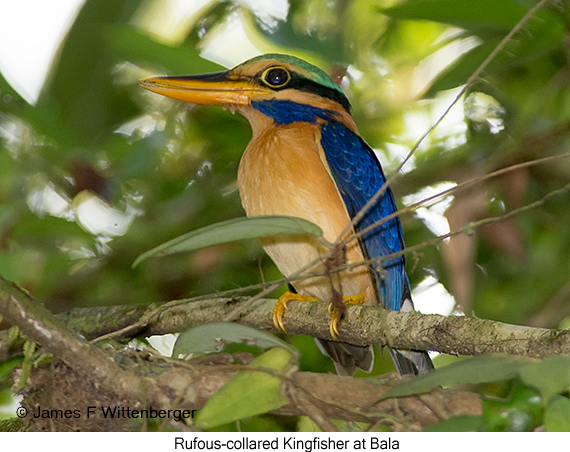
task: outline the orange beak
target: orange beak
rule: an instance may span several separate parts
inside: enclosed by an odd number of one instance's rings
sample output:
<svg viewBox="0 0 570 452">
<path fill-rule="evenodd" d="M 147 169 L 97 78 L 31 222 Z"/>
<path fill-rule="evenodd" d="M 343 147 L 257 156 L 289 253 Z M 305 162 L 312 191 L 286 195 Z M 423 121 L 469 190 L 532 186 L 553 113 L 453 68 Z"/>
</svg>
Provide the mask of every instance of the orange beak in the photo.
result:
<svg viewBox="0 0 570 452">
<path fill-rule="evenodd" d="M 196 104 L 209 105 L 249 105 L 252 97 L 256 95 L 268 95 L 272 91 L 257 85 L 246 79 L 241 79 L 231 75 L 228 71 L 185 76 L 155 77 L 140 80 L 139 85 L 148 90 L 171 98 Z"/>
</svg>

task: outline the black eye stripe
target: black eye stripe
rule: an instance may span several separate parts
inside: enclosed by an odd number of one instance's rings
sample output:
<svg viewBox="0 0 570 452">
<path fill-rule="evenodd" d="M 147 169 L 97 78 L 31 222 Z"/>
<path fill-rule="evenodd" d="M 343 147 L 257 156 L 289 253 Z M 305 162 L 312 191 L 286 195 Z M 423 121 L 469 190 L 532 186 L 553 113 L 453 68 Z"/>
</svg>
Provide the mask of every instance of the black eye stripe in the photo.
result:
<svg viewBox="0 0 570 452">
<path fill-rule="evenodd" d="M 346 111 L 350 113 L 351 107 L 349 102 L 344 93 L 317 83 L 302 76 L 295 72 L 291 72 L 285 68 L 280 66 L 273 66 L 257 73 L 253 78 L 257 84 L 268 87 L 276 91 L 283 89 L 292 89 L 313 94 L 330 99 L 340 104 Z M 283 71 L 287 74 L 287 78 L 283 81 L 281 85 L 272 85 L 267 79 L 270 72 L 278 69 Z"/>
</svg>

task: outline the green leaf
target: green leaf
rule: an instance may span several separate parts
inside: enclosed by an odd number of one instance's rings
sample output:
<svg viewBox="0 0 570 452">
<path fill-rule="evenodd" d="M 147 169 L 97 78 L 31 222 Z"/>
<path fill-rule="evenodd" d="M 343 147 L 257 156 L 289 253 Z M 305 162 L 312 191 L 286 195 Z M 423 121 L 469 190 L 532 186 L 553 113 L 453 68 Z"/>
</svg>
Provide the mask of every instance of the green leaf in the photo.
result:
<svg viewBox="0 0 570 452">
<path fill-rule="evenodd" d="M 526 26 L 526 33 L 519 34 L 517 38 L 507 43 L 505 47 L 493 60 L 487 67 L 483 75 L 491 75 L 497 80 L 508 80 L 508 74 L 516 73 L 520 74 L 521 68 L 526 67 L 530 61 L 546 69 L 552 58 L 556 58 L 560 41 L 564 35 L 565 31 L 561 23 L 550 15 L 545 14 L 540 20 L 533 21 Z M 430 97 L 437 95 L 440 91 L 450 89 L 464 84 L 473 73 L 493 51 L 503 37 L 487 33 L 482 38 L 482 43 L 476 47 L 470 50 L 460 57 L 448 67 L 443 69 L 427 92 L 425 96 Z M 540 40 L 535 39 L 535 36 L 541 36 Z"/>
<path fill-rule="evenodd" d="M 468 29 L 499 29 L 508 31 L 523 17 L 527 10 L 518 0 L 476 0 L 410 0 L 389 8 L 381 9 L 382 13 L 398 19 L 417 20 L 427 20 L 449 24 Z"/>
<path fill-rule="evenodd" d="M 499 40 L 490 40 L 468 51 L 449 66 L 443 70 L 430 87 L 424 97 L 433 97 L 442 91 L 454 88 L 464 84 L 467 80 L 483 62 L 498 44 Z"/>
<path fill-rule="evenodd" d="M 530 361 L 526 359 L 516 357 L 493 355 L 479 356 L 444 367 L 428 374 L 405 382 L 394 387 L 385 393 L 381 399 L 406 396 L 416 394 L 426 393 L 439 386 L 451 386 L 461 384 L 477 384 L 510 379 L 517 375 L 520 369 Z"/>
<path fill-rule="evenodd" d="M 244 371 L 229 381 L 211 397 L 196 417 L 195 422 L 198 427 L 204 429 L 209 429 L 244 418 L 262 414 L 288 404 L 288 399 L 281 392 L 282 378 L 262 371 Z M 281 371 L 286 368 L 292 357 L 291 352 L 281 347 L 276 347 L 266 352 L 251 362 L 251 366 L 258 366 Z"/>
<path fill-rule="evenodd" d="M 145 64 L 160 65 L 170 73 L 176 74 L 212 72 L 223 70 L 224 67 L 200 57 L 198 42 L 185 43 L 176 47 L 166 45 L 154 39 L 150 35 L 140 32 L 135 27 L 122 24 L 117 26 L 109 26 L 106 30 L 105 37 L 110 48 L 125 60 Z"/>
<path fill-rule="evenodd" d="M 523 385 L 518 378 L 513 381 L 509 382 L 511 389 L 506 398 L 499 398 L 495 396 L 483 398 L 483 414 L 487 431 L 498 431 L 502 432 L 513 431 L 531 431 L 541 424 L 543 409 L 541 396 L 536 389 L 525 385 Z"/>
<path fill-rule="evenodd" d="M 135 260 L 133 267 L 150 257 L 200 249 L 210 246 L 240 240 L 266 237 L 277 235 L 308 235 L 316 237 L 322 237 L 322 231 L 320 227 L 309 221 L 295 217 L 274 215 L 276 216 L 262 216 L 237 218 L 213 224 L 182 235 L 144 253 Z"/>
<path fill-rule="evenodd" d="M 180 334 L 176 342 L 173 350 L 172 357 L 177 358 L 180 354 L 201 353 L 210 353 L 219 351 L 220 346 L 229 343 L 241 342 L 264 349 L 276 347 L 283 347 L 294 353 L 297 352 L 295 348 L 286 342 L 271 334 L 252 327 L 231 322 L 213 322 L 191 328 Z"/>
<path fill-rule="evenodd" d="M 100 30 L 104 27 L 128 21 L 136 11 L 134 3 L 128 0 L 89 0 L 84 3 L 58 52 L 57 62 L 52 69 L 36 105 L 37 115 L 34 124 L 41 126 L 41 131 L 54 138 L 63 146 L 62 153 L 73 152 L 73 148 L 89 146 L 99 150 L 99 140 L 104 139 L 120 124 L 131 119 L 140 111 L 134 103 L 126 90 L 118 89 L 111 74 L 116 71 L 117 61 L 110 52 Z"/>
<path fill-rule="evenodd" d="M 542 395 L 544 400 L 547 401 L 554 395 L 562 392 L 570 387 L 570 357 L 564 356 L 554 356 L 546 358 L 540 362 L 528 364 L 521 370 L 521 377 L 524 383 L 536 387 Z"/>
<path fill-rule="evenodd" d="M 544 416 L 544 424 L 547 432 L 570 432 L 570 400 L 566 397 L 556 395 L 551 399 L 546 408 Z"/>
<path fill-rule="evenodd" d="M 10 376 L 13 370 L 21 364 L 24 358 L 20 355 L 6 360 L 0 363 L 0 383 L 9 376 Z"/>
<path fill-rule="evenodd" d="M 438 423 L 430 425 L 422 430 L 426 432 L 465 432 L 472 431 L 470 432 L 480 431 L 484 425 L 484 419 L 480 416 L 459 415 Z"/>
</svg>

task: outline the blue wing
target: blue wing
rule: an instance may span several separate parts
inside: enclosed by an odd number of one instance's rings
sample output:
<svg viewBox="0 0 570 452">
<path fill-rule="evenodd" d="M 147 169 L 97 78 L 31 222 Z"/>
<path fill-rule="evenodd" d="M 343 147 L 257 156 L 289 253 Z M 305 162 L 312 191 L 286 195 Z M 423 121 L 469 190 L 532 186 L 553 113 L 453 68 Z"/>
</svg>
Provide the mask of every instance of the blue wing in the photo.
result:
<svg viewBox="0 0 570 452">
<path fill-rule="evenodd" d="M 321 143 L 334 178 L 351 218 L 353 218 L 366 203 L 386 182 L 381 165 L 373 151 L 367 143 L 341 123 L 335 122 L 326 122 L 321 128 Z M 405 298 L 409 296 L 409 285 L 405 269 L 405 256 L 389 259 L 373 266 L 377 284 L 377 290 L 384 306 L 392 310 L 399 310 Z M 395 217 L 364 235 L 360 240 L 365 257 L 375 258 L 389 255 L 404 249 L 403 234 L 399 218 Z M 356 230 L 361 230 L 378 221 L 397 210 L 392 191 L 388 188 L 356 226 Z"/>
</svg>

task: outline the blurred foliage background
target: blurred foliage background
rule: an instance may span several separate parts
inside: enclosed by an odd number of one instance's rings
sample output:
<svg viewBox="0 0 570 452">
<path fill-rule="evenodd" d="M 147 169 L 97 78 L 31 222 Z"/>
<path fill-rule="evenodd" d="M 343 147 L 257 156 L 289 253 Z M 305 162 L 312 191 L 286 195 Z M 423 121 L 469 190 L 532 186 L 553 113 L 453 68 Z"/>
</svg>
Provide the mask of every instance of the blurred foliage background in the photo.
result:
<svg viewBox="0 0 570 452">
<path fill-rule="evenodd" d="M 349 96 L 361 134 L 378 153 L 387 174 L 392 173 L 417 141 L 449 106 L 470 75 L 536 2 L 528 0 L 369 0 L 195 1 L 86 0 L 62 42 L 37 100 L 29 103 L 0 72 L 0 274 L 24 287 L 56 313 L 78 306 L 148 303 L 223 291 L 281 277 L 258 243 L 249 241 L 209 248 L 194 253 L 151 260 L 132 270 L 131 265 L 138 255 L 167 240 L 199 227 L 243 215 L 235 182 L 238 161 L 251 135 L 245 119 L 218 108 L 189 106 L 139 89 L 137 79 L 151 75 L 195 73 L 220 70 L 265 52 L 289 53 L 306 59 L 331 73 Z M 564 1 L 548 2 L 509 42 L 404 167 L 393 188 L 401 207 L 454 185 L 518 163 L 567 153 L 570 135 L 569 8 Z M 449 312 L 453 309 L 484 318 L 551 328 L 568 326 L 570 313 L 570 195 L 565 190 L 535 208 L 502 222 L 493 223 L 408 255 L 408 271 L 418 306 L 423 312 Z M 538 200 L 569 183 L 570 160 L 562 158 L 489 178 L 401 216 L 408 247 L 479 220 L 502 214 Z M 310 338 L 292 336 L 290 340 L 302 350 L 302 370 L 332 371 L 332 363 L 320 354 Z M 376 373 L 393 370 L 385 355 L 377 360 Z M 273 420 L 257 429 L 287 428 Z M 443 365 L 447 358 L 437 357 L 436 364 Z"/>
</svg>

